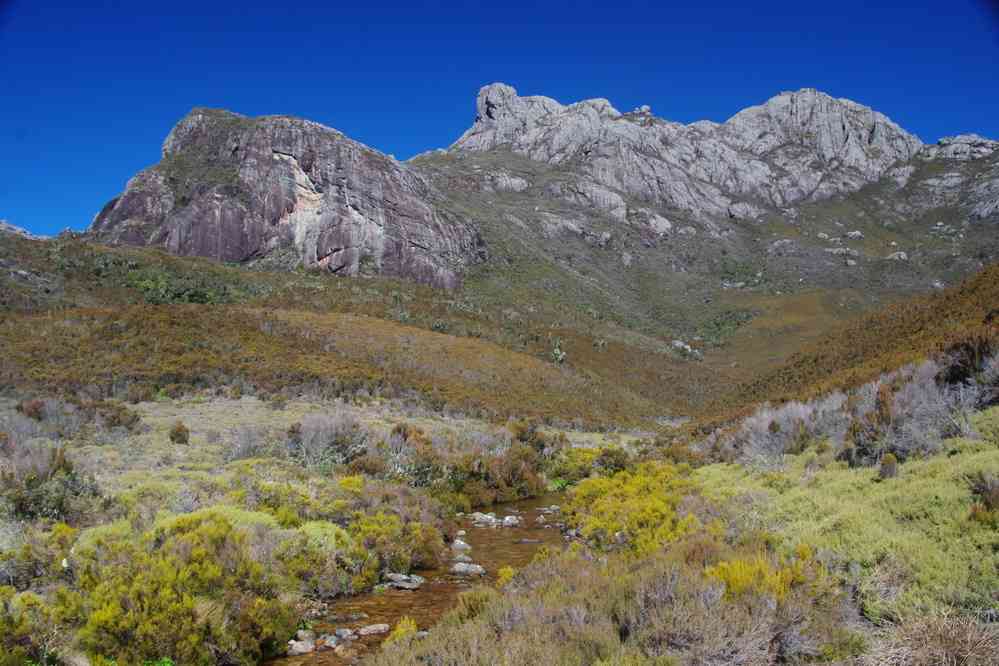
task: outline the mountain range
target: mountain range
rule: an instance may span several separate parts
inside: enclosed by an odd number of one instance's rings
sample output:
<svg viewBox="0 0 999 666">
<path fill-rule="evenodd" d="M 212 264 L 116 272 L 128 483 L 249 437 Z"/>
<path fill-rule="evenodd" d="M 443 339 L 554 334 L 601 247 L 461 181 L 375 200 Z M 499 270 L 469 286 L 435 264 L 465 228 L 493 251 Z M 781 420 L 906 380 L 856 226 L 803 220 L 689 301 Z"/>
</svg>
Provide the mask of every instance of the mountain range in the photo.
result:
<svg viewBox="0 0 999 666">
<path fill-rule="evenodd" d="M 999 215 L 999 142 L 966 133 L 928 145 L 873 109 L 811 89 L 784 92 L 721 123 L 702 121 L 684 125 L 659 118 L 646 106 L 622 113 L 602 98 L 565 105 L 544 96 L 520 96 L 512 86 L 496 83 L 479 90 L 473 124 L 453 145 L 400 162 L 318 123 L 285 116 L 250 117 L 199 107 L 180 120 L 164 141 L 161 162 L 140 172 L 95 217 L 87 236 L 102 243 L 159 246 L 173 253 L 272 268 L 312 267 L 343 275 L 386 275 L 453 289 L 461 285 L 487 300 L 545 301 L 560 292 L 580 309 L 653 330 L 678 327 L 697 331 L 695 312 L 729 292 L 789 293 L 811 288 L 858 290 L 864 300 L 940 287 L 981 268 L 999 254 L 995 231 Z"/>
</svg>

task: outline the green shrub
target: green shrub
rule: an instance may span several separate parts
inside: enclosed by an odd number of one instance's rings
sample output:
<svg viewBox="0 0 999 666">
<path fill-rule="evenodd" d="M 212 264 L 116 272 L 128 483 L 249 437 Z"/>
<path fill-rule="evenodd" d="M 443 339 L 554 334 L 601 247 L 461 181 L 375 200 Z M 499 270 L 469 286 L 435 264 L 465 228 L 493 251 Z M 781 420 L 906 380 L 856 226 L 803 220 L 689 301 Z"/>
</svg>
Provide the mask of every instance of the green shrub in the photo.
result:
<svg viewBox="0 0 999 666">
<path fill-rule="evenodd" d="M 895 455 L 891 453 L 886 453 L 881 459 L 879 471 L 879 478 L 883 480 L 896 477 L 898 473 L 898 461 Z"/>
<path fill-rule="evenodd" d="M 171 427 L 169 434 L 169 440 L 175 444 L 188 444 L 190 433 L 187 427 L 182 422 L 178 420 Z"/>
<path fill-rule="evenodd" d="M 89 513 L 102 502 L 102 495 L 96 481 L 92 478 L 76 471 L 66 454 L 65 447 L 51 445 L 44 441 L 35 440 L 22 445 L 19 451 L 20 457 L 19 464 L 9 471 L 0 471 L 0 496 L 8 502 L 15 517 L 28 520 L 41 518 L 76 521 Z"/>
</svg>

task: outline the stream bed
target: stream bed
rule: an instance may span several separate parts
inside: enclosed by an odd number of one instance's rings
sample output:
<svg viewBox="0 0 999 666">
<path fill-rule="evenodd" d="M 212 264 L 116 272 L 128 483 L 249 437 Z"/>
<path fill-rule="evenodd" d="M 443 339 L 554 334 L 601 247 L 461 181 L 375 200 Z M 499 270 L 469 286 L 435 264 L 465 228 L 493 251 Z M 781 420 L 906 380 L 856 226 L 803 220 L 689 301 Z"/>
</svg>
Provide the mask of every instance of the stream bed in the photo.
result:
<svg viewBox="0 0 999 666">
<path fill-rule="evenodd" d="M 389 589 L 379 592 L 371 592 L 334 601 L 328 606 L 328 614 L 314 622 L 314 633 L 319 636 L 341 629 L 357 629 L 376 624 L 386 624 L 393 628 L 401 617 L 408 616 L 415 620 L 420 630 L 431 630 L 440 617 L 453 607 L 459 594 L 479 584 L 493 584 L 500 567 L 509 566 L 519 569 L 527 565 L 541 546 L 560 547 L 563 542 L 560 530 L 552 524 L 561 519 L 558 515 L 545 514 L 545 508 L 562 503 L 563 495 L 555 494 L 494 506 L 491 510 L 500 521 L 511 515 L 520 518 L 519 525 L 508 527 L 484 527 L 474 525 L 471 516 L 463 516 L 458 522 L 465 535 L 459 538 L 472 548 L 462 552 L 487 571 L 484 576 L 462 576 L 451 573 L 452 560 L 444 563 L 440 568 L 415 572 L 427 580 L 416 590 Z M 278 658 L 267 663 L 271 666 L 339 666 L 351 663 L 377 649 L 387 634 L 360 637 L 350 642 L 349 647 L 356 657 L 340 656 L 332 650 L 324 650 L 301 656 Z M 540 524 L 537 519 L 543 515 L 546 521 Z"/>
</svg>

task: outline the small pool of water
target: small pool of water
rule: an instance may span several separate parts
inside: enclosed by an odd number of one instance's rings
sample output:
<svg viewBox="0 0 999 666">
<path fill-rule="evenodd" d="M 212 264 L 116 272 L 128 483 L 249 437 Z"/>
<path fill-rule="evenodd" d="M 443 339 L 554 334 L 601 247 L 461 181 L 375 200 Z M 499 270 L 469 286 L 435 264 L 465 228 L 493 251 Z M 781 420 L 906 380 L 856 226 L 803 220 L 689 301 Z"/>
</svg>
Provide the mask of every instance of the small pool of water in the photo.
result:
<svg viewBox="0 0 999 666">
<path fill-rule="evenodd" d="M 558 519 L 554 516 L 545 524 L 537 523 L 540 509 L 561 503 L 563 496 L 555 494 L 533 499 L 498 505 L 489 510 L 501 519 L 507 515 L 518 515 L 522 520 L 518 527 L 475 527 L 467 516 L 458 522 L 467 533 L 462 539 L 472 547 L 467 553 L 475 563 L 485 567 L 487 574 L 482 577 L 465 577 L 452 574 L 450 560 L 439 569 L 414 572 L 426 578 L 426 582 L 417 591 L 389 590 L 379 593 L 367 593 L 333 602 L 329 606 L 329 616 L 315 622 L 314 630 L 318 636 L 343 627 L 354 629 L 382 622 L 393 627 L 402 616 L 414 618 L 420 630 L 430 629 L 455 603 L 458 595 L 480 583 L 493 583 L 500 567 L 511 566 L 518 569 L 527 565 L 541 546 L 560 547 L 563 541 L 560 531 L 550 524 Z M 328 650 L 297 657 L 279 658 L 268 663 L 272 666 L 323 666 L 342 665 L 351 663 Z M 361 637 L 349 645 L 362 656 L 377 648 L 386 636 Z M 356 615 L 364 618 L 351 620 Z"/>
</svg>

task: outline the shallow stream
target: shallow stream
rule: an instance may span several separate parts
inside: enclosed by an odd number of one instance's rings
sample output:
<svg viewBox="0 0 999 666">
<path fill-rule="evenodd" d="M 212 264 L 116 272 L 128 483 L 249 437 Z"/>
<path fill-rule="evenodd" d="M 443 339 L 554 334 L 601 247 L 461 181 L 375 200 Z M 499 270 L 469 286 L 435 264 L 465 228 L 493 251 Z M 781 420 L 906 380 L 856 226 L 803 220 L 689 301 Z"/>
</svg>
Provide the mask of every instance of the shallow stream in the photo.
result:
<svg viewBox="0 0 999 666">
<path fill-rule="evenodd" d="M 548 516 L 545 525 L 537 522 L 542 509 L 562 502 L 562 495 L 549 495 L 533 499 L 498 505 L 491 509 L 499 519 L 512 514 L 522 519 L 517 527 L 475 527 L 468 515 L 458 522 L 466 533 L 462 538 L 472 549 L 466 552 L 473 562 L 485 568 L 486 576 L 459 576 L 451 573 L 451 560 L 437 569 L 414 572 L 427 579 L 419 590 L 412 591 L 392 589 L 362 594 L 330 603 L 327 616 L 313 623 L 316 636 L 341 628 L 357 629 L 369 625 L 383 623 L 393 627 L 402 616 L 409 616 L 415 620 L 420 630 L 431 630 L 440 617 L 454 606 L 458 595 L 480 583 L 493 583 L 500 567 L 511 566 L 518 569 L 527 565 L 541 546 L 559 546 L 563 541 L 559 530 L 551 524 L 559 519 L 558 515 Z M 271 666 L 331 666 L 352 663 L 329 649 L 302 656 L 281 658 L 268 662 Z M 376 650 L 386 635 L 361 637 L 349 644 L 361 657 Z"/>
</svg>

